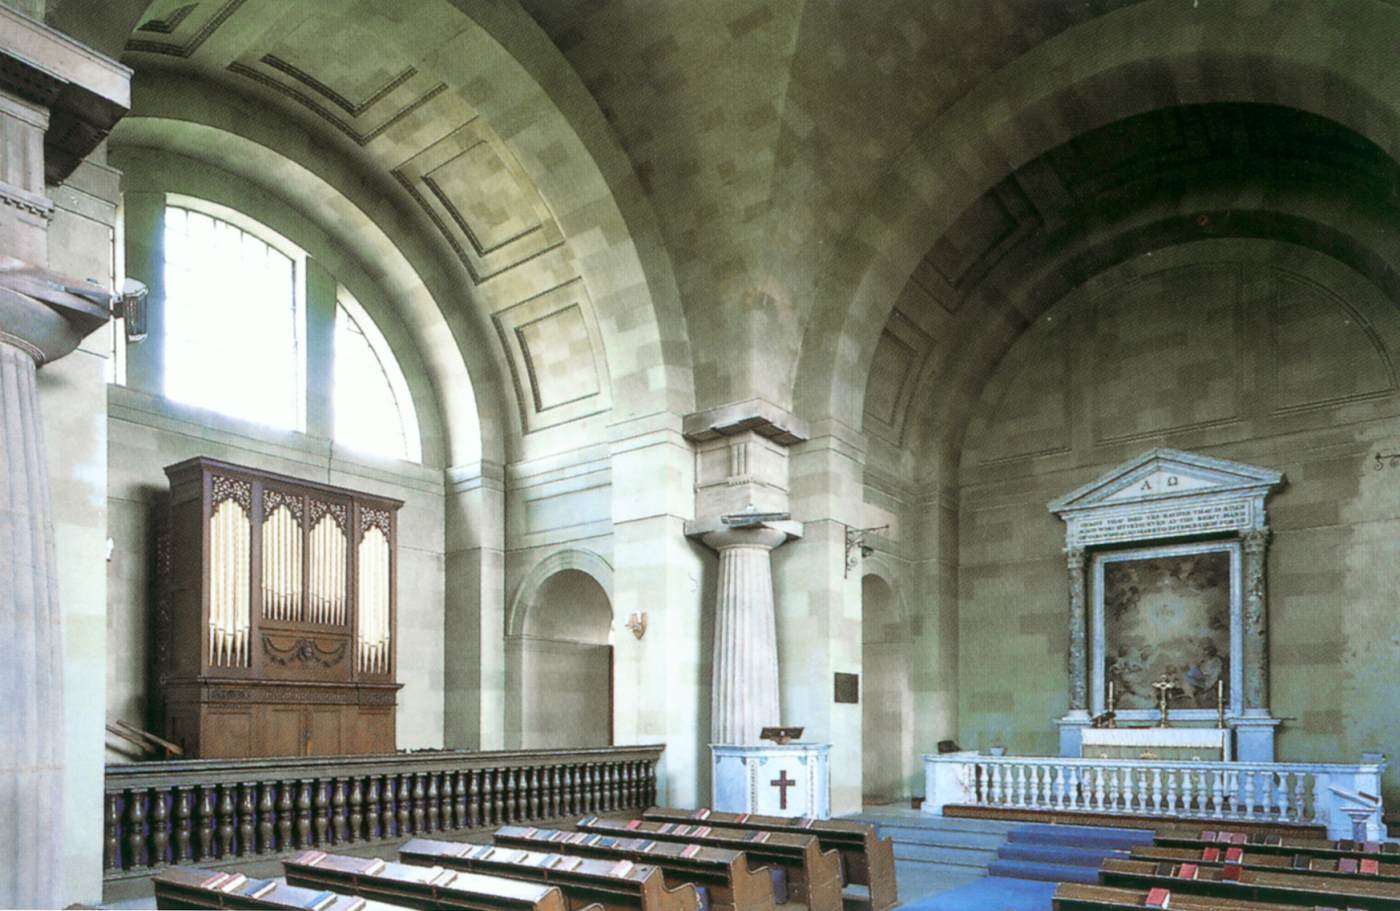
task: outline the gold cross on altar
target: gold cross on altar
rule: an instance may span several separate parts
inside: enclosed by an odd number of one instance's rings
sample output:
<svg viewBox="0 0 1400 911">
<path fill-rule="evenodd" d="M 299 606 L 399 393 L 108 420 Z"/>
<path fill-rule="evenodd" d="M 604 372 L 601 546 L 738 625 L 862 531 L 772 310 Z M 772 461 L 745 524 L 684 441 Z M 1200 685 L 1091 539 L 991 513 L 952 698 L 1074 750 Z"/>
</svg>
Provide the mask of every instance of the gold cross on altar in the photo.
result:
<svg viewBox="0 0 1400 911">
<path fill-rule="evenodd" d="M 1158 692 L 1158 707 L 1160 714 L 1159 727 L 1168 727 L 1168 702 L 1170 693 L 1177 688 L 1175 682 L 1165 674 L 1150 686 Z"/>
</svg>

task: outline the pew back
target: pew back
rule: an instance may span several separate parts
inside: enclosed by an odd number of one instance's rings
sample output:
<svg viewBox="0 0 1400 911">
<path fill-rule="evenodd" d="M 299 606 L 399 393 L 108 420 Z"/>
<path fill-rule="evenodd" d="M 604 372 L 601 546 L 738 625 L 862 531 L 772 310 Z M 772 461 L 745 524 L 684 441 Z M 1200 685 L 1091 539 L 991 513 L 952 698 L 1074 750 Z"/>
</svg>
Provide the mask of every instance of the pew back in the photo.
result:
<svg viewBox="0 0 1400 911">
<path fill-rule="evenodd" d="M 456 908 L 477 911 L 568 911 L 561 890 L 556 887 L 496 876 L 404 864 L 378 859 L 329 854 L 308 850 L 284 862 L 287 881 L 294 885 L 345 892 L 415 908 Z"/>
<path fill-rule="evenodd" d="M 251 879 L 241 874 L 190 867 L 172 867 L 152 876 L 157 906 L 161 909 L 285 909 L 289 911 L 387 911 L 385 906 L 368 904 L 363 898 L 342 896 L 325 890 L 304 888 L 262 879 Z"/>
<path fill-rule="evenodd" d="M 1197 866 L 1192 878 L 1177 865 L 1128 860 L 1107 859 L 1100 868 L 1100 878 L 1104 885 L 1137 888 L 1164 887 L 1174 892 L 1329 907 L 1336 905 L 1373 911 L 1400 911 L 1400 883 L 1381 882 L 1355 877 L 1332 877 L 1221 867 Z"/>
</svg>

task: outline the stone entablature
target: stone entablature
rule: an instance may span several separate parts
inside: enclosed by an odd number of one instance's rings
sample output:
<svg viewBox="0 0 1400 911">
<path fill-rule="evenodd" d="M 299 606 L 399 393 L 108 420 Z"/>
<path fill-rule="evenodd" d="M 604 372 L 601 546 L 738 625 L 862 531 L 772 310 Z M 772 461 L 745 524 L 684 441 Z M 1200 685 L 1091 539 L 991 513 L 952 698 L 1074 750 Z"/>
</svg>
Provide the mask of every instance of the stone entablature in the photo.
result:
<svg viewBox="0 0 1400 911">
<path fill-rule="evenodd" d="M 1066 522 L 1066 548 L 1133 543 L 1159 539 L 1226 532 L 1245 532 L 1266 527 L 1264 499 L 1285 480 L 1278 472 L 1176 450 L 1156 448 L 1077 490 L 1048 504 L 1048 509 Z"/>
</svg>

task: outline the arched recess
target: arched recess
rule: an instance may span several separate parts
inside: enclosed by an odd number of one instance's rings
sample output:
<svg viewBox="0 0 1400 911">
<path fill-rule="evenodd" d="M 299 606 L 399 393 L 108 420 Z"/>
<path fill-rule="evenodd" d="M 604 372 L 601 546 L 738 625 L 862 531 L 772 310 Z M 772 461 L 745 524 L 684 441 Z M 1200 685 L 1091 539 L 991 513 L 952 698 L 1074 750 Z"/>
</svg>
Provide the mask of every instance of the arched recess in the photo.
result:
<svg viewBox="0 0 1400 911">
<path fill-rule="evenodd" d="M 1132 115 L 1171 105 L 1227 101 L 1271 103 L 1319 115 L 1352 129 L 1395 158 L 1400 158 L 1400 74 L 1394 67 L 1390 37 L 1400 26 L 1400 10 L 1386 4 L 1357 0 L 1341 11 L 1316 5 L 1270 4 L 1275 14 L 1234 4 L 1188 4 L 1149 0 L 1097 18 L 1046 41 L 991 76 L 927 125 L 872 190 L 869 203 L 828 260 L 805 335 L 793 391 L 797 412 L 809 420 L 831 418 L 859 428 L 871 360 L 897 297 L 930 247 L 970 205 L 1012 171 L 1079 134 Z M 1329 21 L 1334 14 L 1347 17 L 1342 30 Z"/>
<path fill-rule="evenodd" d="M 860 695 L 862 718 L 862 798 L 866 805 L 891 803 L 909 795 L 914 751 L 910 628 L 904 602 L 892 572 L 867 559 L 861 585 L 862 607 L 862 691 Z"/>
<path fill-rule="evenodd" d="M 554 553 L 535 566 L 521 583 L 508 615 L 506 649 L 506 747 L 511 748 L 555 748 L 611 745 L 613 738 L 613 661 L 612 568 L 601 557 L 587 551 L 569 550 Z"/>
</svg>

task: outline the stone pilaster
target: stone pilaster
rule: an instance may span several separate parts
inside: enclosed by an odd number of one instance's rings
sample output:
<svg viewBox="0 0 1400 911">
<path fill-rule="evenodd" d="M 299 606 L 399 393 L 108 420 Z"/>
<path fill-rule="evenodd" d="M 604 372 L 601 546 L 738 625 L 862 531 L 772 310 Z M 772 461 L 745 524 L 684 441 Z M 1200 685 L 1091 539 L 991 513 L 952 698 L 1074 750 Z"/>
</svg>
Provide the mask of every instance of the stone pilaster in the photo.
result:
<svg viewBox="0 0 1400 911">
<path fill-rule="evenodd" d="M 7 705 L 0 721 L 0 813 L 6 821 L 0 841 L 10 875 L 0 875 L 0 907 L 61 907 L 62 823 L 55 815 L 63 805 L 64 754 L 62 642 L 46 455 L 36 386 L 38 351 L 0 331 L 0 543 L 0 656 L 0 692 Z"/>
<path fill-rule="evenodd" d="M 779 678 L 772 575 L 771 551 L 787 539 L 786 533 L 772 527 L 721 529 L 702 536 L 705 544 L 718 552 L 720 561 L 715 629 L 711 723 L 711 741 L 718 744 L 757 744 L 762 727 L 780 724 Z"/>
<path fill-rule="evenodd" d="M 1070 599 L 1069 627 L 1070 639 L 1068 655 L 1069 705 L 1071 712 L 1086 711 L 1088 707 L 1087 676 L 1087 617 L 1085 571 L 1085 553 L 1082 547 L 1071 547 L 1066 549 L 1066 557 Z"/>
<path fill-rule="evenodd" d="M 1267 550 L 1270 532 L 1267 526 L 1243 532 L 1244 620 L 1244 706 L 1247 714 L 1268 714 L 1269 693 L 1268 682 L 1267 604 L 1266 570 Z"/>
</svg>

